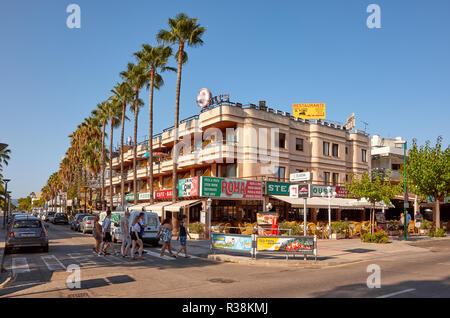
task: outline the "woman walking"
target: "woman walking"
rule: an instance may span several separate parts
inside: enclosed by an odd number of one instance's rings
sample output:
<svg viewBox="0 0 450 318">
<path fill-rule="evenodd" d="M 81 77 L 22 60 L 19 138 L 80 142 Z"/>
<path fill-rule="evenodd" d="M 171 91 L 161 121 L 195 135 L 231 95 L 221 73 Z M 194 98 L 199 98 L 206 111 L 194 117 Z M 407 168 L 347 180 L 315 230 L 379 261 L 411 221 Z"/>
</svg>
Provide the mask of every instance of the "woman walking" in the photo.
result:
<svg viewBox="0 0 450 318">
<path fill-rule="evenodd" d="M 175 256 L 178 257 L 179 253 L 183 250 L 185 255 L 185 258 L 189 258 L 188 254 L 187 253 L 186 240 L 187 242 L 187 236 L 191 237 L 186 224 L 187 215 L 183 215 L 183 216 L 179 218 L 180 224 L 179 222 L 179 227 L 177 241 L 179 238 L 180 242 L 180 247 Z"/>
<path fill-rule="evenodd" d="M 163 257 L 166 249 L 168 250 L 171 256 L 176 258 L 176 257 L 172 252 L 171 248 L 172 232 L 173 228 L 172 224 L 172 220 L 170 217 L 166 217 L 159 229 L 158 236 L 161 235 L 161 237 L 163 241 L 163 246 L 161 250 L 160 256 Z"/>
<path fill-rule="evenodd" d="M 144 216 L 143 212 L 134 218 L 134 219 L 131 225 L 131 238 L 132 242 L 131 255 L 131 260 L 136 260 L 135 255 L 136 244 L 140 245 L 139 246 L 139 260 L 143 260 L 142 253 L 143 247 L 142 236 L 141 238 L 140 231 L 141 227 L 139 221 L 140 219 L 144 217 Z"/>
<path fill-rule="evenodd" d="M 96 215 L 94 218 L 94 225 L 93 232 L 93 236 L 95 239 L 95 246 L 93 247 L 94 253 L 95 251 L 98 255 L 100 252 L 100 251 L 99 247 L 103 239 L 102 234 L 102 228 L 100 224 L 99 223 L 99 217 Z"/>
</svg>

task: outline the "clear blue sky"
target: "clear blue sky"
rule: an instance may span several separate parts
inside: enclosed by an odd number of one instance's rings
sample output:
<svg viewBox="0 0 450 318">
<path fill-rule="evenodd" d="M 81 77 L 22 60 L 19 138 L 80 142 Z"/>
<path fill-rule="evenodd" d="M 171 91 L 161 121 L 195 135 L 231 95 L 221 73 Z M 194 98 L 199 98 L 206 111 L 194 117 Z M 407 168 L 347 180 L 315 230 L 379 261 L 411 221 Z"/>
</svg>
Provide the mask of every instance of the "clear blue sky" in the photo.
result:
<svg viewBox="0 0 450 318">
<path fill-rule="evenodd" d="M 450 0 L 421 1 L 403 0 L 329 0 L 261 1 L 245 0 L 209 1 L 197 0 L 137 1 L 90 0 L 54 1 L 2 0 L 0 6 L 0 141 L 10 144 L 12 159 L 4 175 L 14 180 L 9 184 L 15 198 L 39 191 L 49 175 L 55 171 L 69 144 L 68 136 L 96 105 L 110 96 L 109 91 L 119 79 L 118 75 L 143 43 L 154 44 L 156 31 L 167 26 L 167 19 L 182 11 L 198 18 L 201 24 L 207 27 L 203 47 L 188 49 L 189 63 L 184 67 L 181 97 L 181 119 L 200 112 L 194 100 L 200 88 L 207 87 L 214 93 L 229 93 L 232 100 L 244 103 L 266 100 L 272 108 L 291 111 L 293 102 L 326 102 L 328 119 L 342 121 L 354 111 L 359 120 L 369 122 L 368 132 L 386 137 L 402 136 L 408 140 L 417 137 L 421 143 L 442 134 L 446 145 L 449 137 L 450 57 Z M 155 97 L 155 133 L 173 125 L 176 74 L 166 74 L 166 84 Z M 81 6 L 81 29 L 68 29 L 66 25 L 66 8 L 71 2 Z M 381 7 L 381 29 L 367 29 L 367 5 L 375 3 Z M 148 94 L 146 90 L 142 97 L 147 102 L 139 121 L 139 136 L 148 135 Z M 132 123 L 126 127 L 126 136 L 132 134 Z"/>
</svg>

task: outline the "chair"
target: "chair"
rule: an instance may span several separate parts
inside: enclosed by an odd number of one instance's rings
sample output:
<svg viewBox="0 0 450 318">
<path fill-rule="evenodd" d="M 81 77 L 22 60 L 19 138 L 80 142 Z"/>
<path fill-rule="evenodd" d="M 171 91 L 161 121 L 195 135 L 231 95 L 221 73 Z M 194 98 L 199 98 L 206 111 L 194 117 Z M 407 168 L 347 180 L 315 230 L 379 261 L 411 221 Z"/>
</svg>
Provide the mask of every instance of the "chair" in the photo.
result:
<svg viewBox="0 0 450 318">
<path fill-rule="evenodd" d="M 409 224 L 408 225 L 408 230 L 407 228 L 408 233 L 415 233 L 415 226 L 414 221 L 410 220 Z"/>
</svg>

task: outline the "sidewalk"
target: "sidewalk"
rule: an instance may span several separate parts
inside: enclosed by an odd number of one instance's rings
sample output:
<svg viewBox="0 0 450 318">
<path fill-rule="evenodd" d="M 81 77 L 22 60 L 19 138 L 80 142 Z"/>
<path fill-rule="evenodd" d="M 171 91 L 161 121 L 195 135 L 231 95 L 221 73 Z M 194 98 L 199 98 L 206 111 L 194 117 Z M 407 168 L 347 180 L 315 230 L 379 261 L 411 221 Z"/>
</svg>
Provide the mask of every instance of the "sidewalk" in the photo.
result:
<svg viewBox="0 0 450 318">
<path fill-rule="evenodd" d="M 362 243 L 359 238 L 353 239 L 331 240 L 318 240 L 318 252 L 317 261 L 315 261 L 313 256 L 309 256 L 305 262 L 302 255 L 298 255 L 293 258 L 291 254 L 288 261 L 285 253 L 275 254 L 257 254 L 256 260 L 252 260 L 248 254 L 228 252 L 223 252 L 219 250 L 209 251 L 209 241 L 188 241 L 188 251 L 196 255 L 201 254 L 211 260 L 216 261 L 238 263 L 253 265 L 288 266 L 293 267 L 320 268 L 365 261 L 378 258 L 405 253 L 409 254 L 413 253 L 428 252 L 426 249 L 409 245 L 409 243 L 414 243 L 419 241 L 444 240 L 450 240 L 450 237 L 434 239 L 429 237 L 409 237 L 407 241 L 399 240 L 395 238 L 391 238 L 391 242 L 387 244 L 366 243 Z M 174 247 L 178 246 L 175 242 Z"/>
<path fill-rule="evenodd" d="M 4 217 L 0 216 L 0 267 L 2 263 L 4 255 L 5 235 L 5 231 L 3 228 L 3 218 Z M 10 280 L 11 274 L 10 272 L 0 272 L 0 289 L 4 287 L 8 282 Z"/>
</svg>

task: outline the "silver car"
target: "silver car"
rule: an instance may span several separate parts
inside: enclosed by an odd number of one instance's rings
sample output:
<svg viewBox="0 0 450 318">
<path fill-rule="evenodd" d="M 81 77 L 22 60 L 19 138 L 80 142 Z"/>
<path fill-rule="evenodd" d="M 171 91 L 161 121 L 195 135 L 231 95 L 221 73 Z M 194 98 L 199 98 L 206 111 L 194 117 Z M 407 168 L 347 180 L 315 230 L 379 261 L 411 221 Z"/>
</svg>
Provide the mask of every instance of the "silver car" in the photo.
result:
<svg viewBox="0 0 450 318">
<path fill-rule="evenodd" d="M 9 227 L 9 232 L 5 244 L 5 254 L 10 253 L 12 249 L 16 248 L 31 247 L 38 247 L 42 248 L 43 252 L 48 252 L 48 235 L 43 222 L 38 218 L 30 216 L 24 217 L 19 216 L 14 218 Z"/>
<path fill-rule="evenodd" d="M 88 232 L 92 233 L 94 226 L 94 216 L 85 216 L 80 223 L 80 231 L 84 234 Z"/>
</svg>

